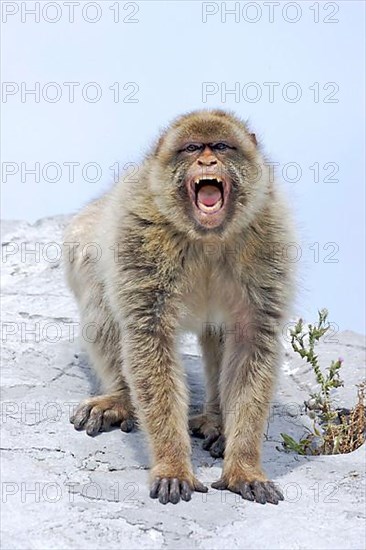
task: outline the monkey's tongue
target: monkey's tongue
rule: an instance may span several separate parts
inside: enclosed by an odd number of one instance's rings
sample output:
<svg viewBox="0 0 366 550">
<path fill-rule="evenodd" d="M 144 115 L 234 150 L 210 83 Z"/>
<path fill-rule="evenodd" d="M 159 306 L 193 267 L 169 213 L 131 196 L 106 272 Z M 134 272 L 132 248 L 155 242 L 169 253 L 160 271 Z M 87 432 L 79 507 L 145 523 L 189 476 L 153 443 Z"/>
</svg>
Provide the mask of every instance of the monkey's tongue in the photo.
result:
<svg viewBox="0 0 366 550">
<path fill-rule="evenodd" d="M 221 196 L 221 192 L 216 186 L 212 185 L 204 185 L 198 192 L 197 196 L 198 202 L 207 207 L 212 207 L 221 202 L 222 197 Z"/>
</svg>

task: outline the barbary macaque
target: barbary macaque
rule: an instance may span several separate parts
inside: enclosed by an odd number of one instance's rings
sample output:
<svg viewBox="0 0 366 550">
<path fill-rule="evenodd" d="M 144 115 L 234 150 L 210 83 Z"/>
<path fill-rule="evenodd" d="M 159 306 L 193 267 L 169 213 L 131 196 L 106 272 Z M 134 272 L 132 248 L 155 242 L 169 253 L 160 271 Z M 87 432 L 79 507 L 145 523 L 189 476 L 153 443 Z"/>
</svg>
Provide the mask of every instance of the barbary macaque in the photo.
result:
<svg viewBox="0 0 366 550">
<path fill-rule="evenodd" d="M 104 385 L 105 395 L 92 397 L 81 403 L 71 420 L 77 430 L 84 429 L 90 436 L 118 424 L 125 433 L 132 429 L 137 418 L 147 433 L 152 455 L 150 496 L 164 504 L 190 499 L 194 491 L 206 492 L 207 488 L 194 476 L 191 459 L 190 432 L 205 439 L 203 445 L 215 457 L 224 456 L 222 477 L 211 486 L 217 489 L 228 489 L 251 501 L 276 504 L 284 498 L 279 488 L 267 478 L 261 467 L 261 442 L 280 358 L 282 329 L 291 299 L 292 273 L 286 254 L 272 254 L 274 248 L 292 241 L 291 226 L 286 208 L 268 171 L 255 136 L 238 117 L 220 110 L 203 110 L 181 116 L 165 131 L 139 168 L 137 177 L 132 183 L 126 175 L 105 195 L 91 203 L 73 219 L 65 234 L 65 242 L 74 244 L 66 260 L 67 279 L 78 301 L 82 324 L 93 323 L 98 328 L 96 337 L 86 345 L 93 364 Z M 201 343 L 207 384 L 205 408 L 202 414 L 188 418 L 188 394 L 184 372 L 177 351 L 177 341 L 183 329 L 196 333 Z M 96 243 L 102 252 L 97 262 L 86 252 L 88 243 Z"/>
</svg>

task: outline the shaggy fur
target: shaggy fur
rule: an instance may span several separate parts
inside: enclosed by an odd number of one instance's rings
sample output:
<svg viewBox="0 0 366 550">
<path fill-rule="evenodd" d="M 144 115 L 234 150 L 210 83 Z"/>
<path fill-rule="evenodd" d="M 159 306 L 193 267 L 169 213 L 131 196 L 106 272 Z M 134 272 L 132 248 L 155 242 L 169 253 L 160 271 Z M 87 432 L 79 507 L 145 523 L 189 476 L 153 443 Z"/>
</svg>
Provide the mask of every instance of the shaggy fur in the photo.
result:
<svg viewBox="0 0 366 550">
<path fill-rule="evenodd" d="M 281 329 L 285 321 L 292 290 L 292 276 L 286 253 L 286 245 L 292 241 L 288 214 L 270 177 L 255 138 L 237 117 L 221 111 L 198 111 L 179 118 L 164 132 L 139 169 L 138 181 L 131 183 L 122 178 L 111 191 L 89 205 L 73 219 L 65 235 L 68 281 L 78 301 L 83 325 L 93 323 L 97 333 L 86 344 L 94 366 L 105 386 L 105 395 L 87 400 L 80 405 L 72 419 L 76 429 L 84 428 L 91 435 L 118 423 L 125 432 L 131 430 L 136 415 L 146 430 L 152 450 L 151 496 L 165 503 L 189 499 L 193 490 L 207 490 L 194 476 L 190 459 L 191 449 L 188 427 L 197 435 L 205 438 L 204 446 L 214 456 L 224 456 L 222 478 L 212 486 L 240 493 L 244 499 L 276 503 L 283 498 L 278 488 L 265 477 L 260 462 L 262 434 L 274 385 L 279 358 Z M 225 155 L 217 154 L 222 168 L 231 181 L 231 189 L 223 223 L 211 229 L 199 224 L 187 195 L 186 178 L 197 156 L 182 157 L 179 152 L 181 144 L 190 141 L 209 143 L 225 140 L 236 146 Z M 188 420 L 188 394 L 183 370 L 177 352 L 177 338 L 181 330 L 196 331 L 202 344 L 207 384 L 207 398 L 203 414 Z M 97 261 L 90 252 L 96 250 L 87 243 L 96 243 L 102 252 Z"/>
</svg>

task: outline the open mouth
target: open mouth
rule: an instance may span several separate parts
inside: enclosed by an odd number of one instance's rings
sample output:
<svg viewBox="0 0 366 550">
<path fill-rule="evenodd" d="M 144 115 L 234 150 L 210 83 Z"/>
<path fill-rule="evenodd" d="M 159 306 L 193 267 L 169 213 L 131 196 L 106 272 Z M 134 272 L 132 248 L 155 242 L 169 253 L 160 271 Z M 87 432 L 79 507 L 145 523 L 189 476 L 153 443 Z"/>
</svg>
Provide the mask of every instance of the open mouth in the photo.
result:
<svg viewBox="0 0 366 550">
<path fill-rule="evenodd" d="M 195 199 L 195 204 L 200 211 L 206 214 L 213 214 L 219 211 L 224 206 L 224 184 L 222 180 L 217 178 L 198 178 L 193 183 L 193 188 Z"/>
</svg>

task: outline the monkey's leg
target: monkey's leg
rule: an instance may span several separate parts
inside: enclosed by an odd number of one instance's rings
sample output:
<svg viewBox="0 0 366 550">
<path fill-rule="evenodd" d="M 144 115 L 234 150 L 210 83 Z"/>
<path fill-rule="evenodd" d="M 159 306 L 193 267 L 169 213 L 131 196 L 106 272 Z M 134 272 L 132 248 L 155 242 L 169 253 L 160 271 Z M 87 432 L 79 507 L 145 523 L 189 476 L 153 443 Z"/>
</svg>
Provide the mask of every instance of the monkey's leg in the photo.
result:
<svg viewBox="0 0 366 550">
<path fill-rule="evenodd" d="M 82 324 L 81 336 L 85 337 L 84 344 L 95 371 L 102 382 L 104 387 L 105 395 L 91 397 L 80 404 L 70 419 L 76 430 L 85 429 L 88 435 L 94 435 L 100 431 L 107 431 L 114 425 L 119 425 L 123 431 L 131 431 L 134 424 L 134 412 L 131 402 L 129 389 L 123 374 L 120 347 L 120 333 L 118 324 L 114 321 L 113 314 L 106 301 L 104 288 L 99 279 L 98 265 L 93 258 L 89 257 L 87 244 L 95 241 L 95 237 L 92 232 L 93 222 L 98 219 L 101 208 L 101 201 L 95 201 L 73 219 L 66 231 L 64 252 L 65 270 L 68 282 L 76 297 L 81 315 Z"/>
<path fill-rule="evenodd" d="M 189 427 L 195 437 L 204 437 L 203 448 L 209 451 L 214 458 L 223 457 L 225 445 L 225 440 L 222 431 L 222 417 L 220 408 L 219 383 L 220 370 L 223 353 L 223 344 L 221 331 L 217 330 L 217 332 L 210 331 L 210 332 L 201 336 L 200 341 L 202 348 L 206 379 L 206 400 L 203 414 L 192 416 L 189 420 Z"/>
<path fill-rule="evenodd" d="M 84 400 L 78 407 L 70 419 L 76 430 L 85 429 L 88 435 L 93 436 L 102 431 L 107 431 L 118 424 L 123 431 L 128 432 L 134 428 L 134 411 L 131 401 L 129 388 L 123 373 L 120 346 L 120 333 L 119 329 L 102 297 L 101 287 L 99 293 L 95 291 L 90 299 L 86 299 L 82 302 L 83 320 L 82 326 L 86 329 L 88 326 L 95 329 L 94 334 L 85 333 L 85 346 L 94 368 L 102 382 L 105 394 Z M 98 301 L 95 296 L 99 296 Z"/>
<path fill-rule="evenodd" d="M 261 442 L 266 418 L 273 389 L 276 366 L 278 359 L 278 341 L 274 342 L 274 335 L 256 334 L 254 340 L 246 346 L 243 342 L 237 343 L 233 337 L 228 338 L 224 356 L 222 375 L 220 382 L 222 406 L 224 417 L 226 444 L 224 465 L 221 479 L 212 485 L 215 489 L 228 489 L 239 494 L 245 499 L 258 502 L 263 504 L 267 502 L 275 504 L 284 499 L 281 491 L 266 476 L 262 469 L 260 461 L 261 453 Z"/>
</svg>

